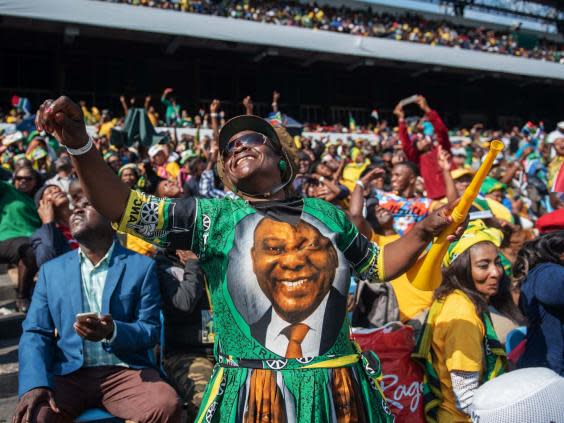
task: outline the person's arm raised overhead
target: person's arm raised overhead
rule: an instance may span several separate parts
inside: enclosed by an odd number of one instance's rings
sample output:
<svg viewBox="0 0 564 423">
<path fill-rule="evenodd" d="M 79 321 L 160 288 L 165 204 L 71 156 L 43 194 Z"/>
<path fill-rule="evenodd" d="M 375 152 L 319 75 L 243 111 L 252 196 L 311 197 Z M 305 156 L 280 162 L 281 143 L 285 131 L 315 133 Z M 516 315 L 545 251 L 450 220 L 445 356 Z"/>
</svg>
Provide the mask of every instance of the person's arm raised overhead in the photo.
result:
<svg viewBox="0 0 564 423">
<path fill-rule="evenodd" d="M 129 110 L 128 106 L 126 102 L 125 96 L 121 95 L 123 96 L 120 96 L 120 103 L 124 112 L 124 116 L 127 116 Z"/>
<path fill-rule="evenodd" d="M 245 114 L 248 115 L 253 115 L 253 111 L 254 107 L 252 100 L 250 96 L 248 96 L 244 98 L 242 103 L 245 108 Z"/>
<path fill-rule="evenodd" d="M 82 112 L 79 106 L 65 95 L 55 100 L 46 100 L 40 107 L 36 115 L 35 123 L 38 131 L 44 130 L 55 137 L 57 141 L 69 149 L 75 167 L 79 176 L 84 192 L 97 210 L 111 221 L 118 221 L 124 212 L 128 199 L 130 190 L 110 168 L 104 161 L 101 155 L 92 145 L 92 140 L 87 134 Z"/>
<path fill-rule="evenodd" d="M 278 105 L 278 101 L 280 97 L 280 93 L 276 91 L 273 92 L 272 109 L 274 113 L 277 113 L 279 110 Z"/>
<path fill-rule="evenodd" d="M 407 126 L 405 120 L 405 114 L 401 102 L 396 105 L 396 106 L 393 112 L 398 120 L 398 128 L 399 136 L 403 151 L 404 151 L 408 159 L 409 160 L 418 163 L 419 155 L 417 151 L 409 137 Z"/>
<path fill-rule="evenodd" d="M 212 143 L 217 145 L 219 140 L 219 119 L 218 121 L 219 114 L 220 100 L 214 99 L 210 105 L 210 114 L 211 124 L 213 136 Z"/>
<path fill-rule="evenodd" d="M 456 188 L 455 183 L 451 175 L 450 170 L 451 165 L 450 162 L 450 154 L 439 145 L 438 150 L 438 163 L 440 168 L 442 172 L 445 183 L 446 191 L 446 195 L 448 202 L 454 202 L 458 199 L 458 194 Z"/>
</svg>

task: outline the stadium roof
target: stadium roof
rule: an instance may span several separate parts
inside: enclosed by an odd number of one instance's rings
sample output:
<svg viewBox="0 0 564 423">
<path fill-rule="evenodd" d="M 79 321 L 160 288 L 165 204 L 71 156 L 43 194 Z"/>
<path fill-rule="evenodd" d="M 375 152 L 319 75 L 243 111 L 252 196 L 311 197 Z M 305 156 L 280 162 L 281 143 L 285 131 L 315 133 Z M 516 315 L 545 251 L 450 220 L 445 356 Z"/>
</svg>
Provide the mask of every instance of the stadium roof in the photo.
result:
<svg viewBox="0 0 564 423">
<path fill-rule="evenodd" d="M 425 64 L 434 67 L 464 69 L 472 72 L 506 74 L 564 81 L 564 65 L 538 60 L 438 46 L 432 46 L 408 42 L 343 34 L 211 16 L 88 0 L 0 0 L 0 15 L 20 19 L 25 28 L 39 30 L 41 23 L 65 23 L 65 33 L 80 33 L 80 28 L 108 28 L 112 31 L 97 31 L 109 37 L 121 31 L 167 35 L 171 44 L 202 43 L 206 40 L 220 41 L 224 48 L 235 50 L 240 46 L 250 46 L 262 52 L 257 57 L 257 62 L 270 55 L 296 55 L 307 60 L 315 60 L 314 52 L 324 60 L 347 58 L 348 66 L 370 66 L 381 62 Z"/>
</svg>

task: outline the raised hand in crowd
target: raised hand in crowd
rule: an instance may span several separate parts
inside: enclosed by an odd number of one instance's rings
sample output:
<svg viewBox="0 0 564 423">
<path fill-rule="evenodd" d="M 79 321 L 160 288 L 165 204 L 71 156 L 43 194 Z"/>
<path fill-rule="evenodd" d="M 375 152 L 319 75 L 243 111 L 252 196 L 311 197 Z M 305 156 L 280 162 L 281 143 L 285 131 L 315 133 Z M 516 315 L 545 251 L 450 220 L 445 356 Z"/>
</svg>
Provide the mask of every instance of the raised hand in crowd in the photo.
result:
<svg viewBox="0 0 564 423">
<path fill-rule="evenodd" d="M 432 110 L 431 109 L 429 106 L 425 97 L 421 95 L 418 95 L 416 100 L 416 104 L 420 107 L 423 112 L 427 114 L 428 113 Z"/>
<path fill-rule="evenodd" d="M 393 114 L 397 117 L 398 121 L 400 120 L 404 120 L 405 118 L 405 114 L 401 102 L 399 102 L 395 107 L 393 111 Z"/>
<path fill-rule="evenodd" d="M 123 213 L 129 194 L 129 189 L 109 167 L 98 152 L 94 151 L 91 144 L 91 140 L 87 134 L 82 112 L 79 105 L 65 95 L 54 100 L 46 100 L 40 107 L 37 113 L 35 122 L 38 131 L 44 130 L 55 137 L 58 142 L 69 148 L 77 150 L 82 154 L 71 155 L 81 181 L 84 191 L 89 197 L 95 207 L 105 216 L 111 220 L 117 221 Z M 100 186 L 104 186 L 103 190 L 95 188 Z"/>
<path fill-rule="evenodd" d="M 12 423 L 28 423 L 36 420 L 36 411 L 39 405 L 47 403 L 53 412 L 58 414 L 60 411 L 55 401 L 54 393 L 51 389 L 40 387 L 42 388 L 36 388 L 29 391 L 24 394 L 19 401 L 13 416 Z"/>
<path fill-rule="evenodd" d="M 82 112 L 80 106 L 67 97 L 63 96 L 55 100 L 47 99 L 40 107 L 36 115 L 35 124 L 38 131 L 45 131 L 55 137 L 57 141 L 67 147 L 74 148 L 79 148 L 87 144 L 89 138 L 87 134 Z"/>
<path fill-rule="evenodd" d="M 451 156 L 448 151 L 447 151 L 439 145 L 438 148 L 438 162 L 440 169 L 444 172 L 450 172 L 451 166 Z"/>
<path fill-rule="evenodd" d="M 279 111 L 278 104 L 279 99 L 280 97 L 280 93 L 275 90 L 274 92 L 273 90 L 272 107 L 274 113 L 275 111 L 275 113 Z"/>
<path fill-rule="evenodd" d="M 246 96 L 243 100 L 243 105 L 245 108 L 245 114 L 249 115 L 253 115 L 253 110 L 254 106 L 252 100 L 250 96 Z"/>
<path fill-rule="evenodd" d="M 211 124 L 213 133 L 213 138 L 212 143 L 215 144 L 218 142 L 219 136 L 219 116 L 220 100 L 214 98 L 211 103 L 209 108 Z"/>
</svg>

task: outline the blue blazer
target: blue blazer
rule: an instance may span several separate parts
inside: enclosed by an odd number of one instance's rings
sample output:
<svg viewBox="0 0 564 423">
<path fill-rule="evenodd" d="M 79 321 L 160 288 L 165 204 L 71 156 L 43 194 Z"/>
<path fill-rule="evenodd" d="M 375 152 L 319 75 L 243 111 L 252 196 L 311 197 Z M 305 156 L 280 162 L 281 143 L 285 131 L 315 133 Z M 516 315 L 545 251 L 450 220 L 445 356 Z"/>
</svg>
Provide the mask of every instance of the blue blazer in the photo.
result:
<svg viewBox="0 0 564 423">
<path fill-rule="evenodd" d="M 83 312 L 79 250 L 74 250 L 46 263 L 40 268 L 38 280 L 27 316 L 23 324 L 23 332 L 19 346 L 19 396 L 36 387 L 53 387 L 53 376 L 68 374 L 83 367 L 83 340 L 73 329 L 76 314 Z M 132 367 L 153 367 L 150 356 L 150 350 L 159 341 L 160 327 L 160 295 L 155 262 L 151 259 L 126 249 L 116 242 L 110 262 L 102 299 L 102 314 L 111 314 L 116 325 L 117 335 L 110 345 L 103 344 L 104 348 Z"/>
</svg>

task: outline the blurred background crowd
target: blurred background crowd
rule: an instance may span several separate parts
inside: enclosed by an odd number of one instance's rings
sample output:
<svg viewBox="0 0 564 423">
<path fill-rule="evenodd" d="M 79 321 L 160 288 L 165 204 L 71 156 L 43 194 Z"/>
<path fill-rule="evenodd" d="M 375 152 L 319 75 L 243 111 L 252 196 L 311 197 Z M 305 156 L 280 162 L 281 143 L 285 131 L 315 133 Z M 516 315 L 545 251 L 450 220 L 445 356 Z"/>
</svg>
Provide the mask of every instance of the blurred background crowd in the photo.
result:
<svg viewBox="0 0 564 423">
<path fill-rule="evenodd" d="M 502 54 L 555 62 L 564 63 L 563 44 L 543 39 L 525 41 L 520 35 L 518 29 L 501 31 L 488 29 L 484 27 L 474 28 L 445 21 L 426 19 L 416 14 L 406 13 L 401 15 L 374 12 L 370 9 L 366 10 L 355 10 L 345 6 L 339 7 L 319 6 L 313 2 L 308 4 L 295 1 L 268 1 L 234 0 L 223 1 L 189 0 L 104 0 L 114 2 L 201 14 L 208 14 L 271 24 L 302 27 L 311 29 L 383 38 L 427 44 L 434 46 L 443 46 Z"/>
</svg>

